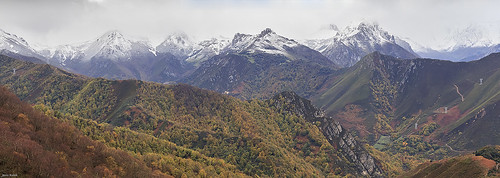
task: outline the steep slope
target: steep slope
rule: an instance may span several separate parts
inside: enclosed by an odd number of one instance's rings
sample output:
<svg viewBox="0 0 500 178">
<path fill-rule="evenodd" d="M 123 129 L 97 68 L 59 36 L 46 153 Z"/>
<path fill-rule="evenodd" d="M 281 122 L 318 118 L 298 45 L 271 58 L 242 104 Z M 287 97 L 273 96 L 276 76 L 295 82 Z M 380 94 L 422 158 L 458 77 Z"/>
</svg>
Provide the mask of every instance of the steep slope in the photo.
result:
<svg viewBox="0 0 500 178">
<path fill-rule="evenodd" d="M 199 87 L 214 90 L 218 92 L 225 93 L 242 98 L 268 98 L 275 94 L 285 90 L 294 90 L 301 95 L 305 96 L 309 96 L 326 83 L 335 70 L 335 65 L 319 53 L 290 39 L 278 35 L 269 28 L 256 35 L 236 34 L 231 43 L 223 50 L 222 54 L 215 56 L 201 64 L 199 68 L 191 75 L 182 81 Z"/>
<path fill-rule="evenodd" d="M 175 151 L 177 156 L 194 160 L 204 162 L 205 156 L 224 160 L 231 171 L 231 163 L 239 171 L 252 176 L 305 176 L 350 175 L 360 176 L 364 174 L 357 159 L 350 160 L 354 155 L 348 155 L 332 146 L 316 126 L 309 122 L 299 113 L 283 112 L 283 108 L 272 106 L 266 101 L 242 101 L 229 96 L 184 85 L 166 85 L 132 80 L 114 81 L 103 79 L 91 79 L 68 73 L 47 65 L 38 65 L 17 60 L 2 56 L 0 63 L 7 68 L 14 66 L 20 69 L 14 76 L 10 71 L 1 70 L 0 82 L 13 90 L 24 100 L 42 105 L 48 108 L 48 113 L 73 118 L 89 118 L 101 124 L 108 124 L 114 127 L 123 127 L 148 136 L 139 143 L 129 140 L 120 140 L 120 133 L 113 138 L 114 132 L 105 133 L 101 136 L 91 134 L 108 127 L 94 126 L 85 126 L 84 122 L 73 119 L 69 119 L 87 134 L 112 146 L 116 146 L 137 153 L 152 153 L 163 154 L 165 151 L 155 152 L 160 146 L 148 146 L 157 144 L 155 139 L 171 142 L 182 147 L 182 151 Z M 167 173 L 177 172 L 160 165 L 161 161 L 147 161 L 152 165 Z M 355 157 L 366 158 L 361 152 L 353 152 Z M 224 165 L 216 161 L 214 167 Z M 372 170 L 367 168 L 366 174 L 371 174 Z M 150 144 L 149 139 L 155 142 Z M 147 160 L 152 157 L 143 157 Z"/>
<path fill-rule="evenodd" d="M 402 60 L 376 53 L 372 53 L 354 66 L 346 70 L 344 74 L 338 77 L 332 88 L 322 94 L 315 97 L 314 102 L 325 109 L 328 115 L 338 119 L 347 128 L 357 130 L 360 136 L 397 134 L 401 136 L 415 134 L 424 136 L 425 140 L 442 141 L 458 149 L 474 149 L 489 144 L 495 144 L 500 142 L 497 131 L 491 125 L 497 125 L 496 103 L 500 100 L 500 59 L 500 54 L 493 54 L 478 61 L 466 63 L 457 63 L 427 59 Z M 376 136 L 370 140 L 375 141 L 380 137 Z M 492 136 L 483 139 L 482 137 L 488 135 Z"/>
<path fill-rule="evenodd" d="M 360 172 L 365 176 L 376 177 L 381 177 L 384 175 L 379 162 L 373 158 L 363 146 L 357 142 L 351 134 L 336 121 L 330 117 L 326 117 L 323 112 L 314 107 L 309 100 L 300 97 L 296 94 L 292 92 L 282 92 L 268 101 L 270 104 L 279 108 L 283 108 L 285 112 L 295 113 L 305 118 L 309 122 L 316 124 L 320 130 L 328 139 L 329 143 L 338 149 L 340 149 L 350 162 L 355 164 L 356 168 Z"/>
<path fill-rule="evenodd" d="M 29 45 L 24 39 L 13 34 L 8 33 L 0 29 L 0 54 L 1 54 L 32 62 L 39 63 L 44 63 L 46 62 L 41 59 L 45 59 L 40 55 L 31 47 Z"/>
<path fill-rule="evenodd" d="M 349 67 L 354 65 L 364 56 L 372 52 L 377 51 L 384 54 L 406 59 L 411 59 L 419 57 L 411 48 L 409 44 L 403 40 L 390 34 L 379 27 L 379 25 L 362 22 L 356 27 L 347 26 L 344 30 L 339 32 L 334 36 L 328 39 L 314 40 L 309 40 L 305 42 L 306 45 L 320 52 L 337 65 L 343 67 Z"/>
<path fill-rule="evenodd" d="M 37 111 L 33 110 L 29 104 L 21 102 L 15 95 L 2 86 L 0 86 L 0 138 L 2 146 L 0 149 L 0 170 L 3 175 L 13 175 L 27 177 L 34 176 L 53 177 L 98 176 L 109 176 L 140 177 L 145 176 L 168 177 L 160 172 L 155 172 L 142 161 L 131 156 L 123 151 L 108 147 L 102 143 L 94 141 L 83 135 L 74 127 L 64 122 L 50 118 Z"/>
</svg>

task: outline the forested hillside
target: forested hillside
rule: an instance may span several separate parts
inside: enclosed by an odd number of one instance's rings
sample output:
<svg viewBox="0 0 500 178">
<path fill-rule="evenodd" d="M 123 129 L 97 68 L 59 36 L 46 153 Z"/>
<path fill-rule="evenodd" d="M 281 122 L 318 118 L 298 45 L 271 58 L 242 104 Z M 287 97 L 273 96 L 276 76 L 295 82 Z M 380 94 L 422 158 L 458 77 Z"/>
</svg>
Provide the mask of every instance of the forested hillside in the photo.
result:
<svg viewBox="0 0 500 178">
<path fill-rule="evenodd" d="M 347 127 L 357 131 L 358 135 L 372 143 L 389 138 L 393 140 L 410 139 L 436 143 L 440 141 L 443 145 L 446 143 L 459 150 L 474 150 L 489 144 L 498 144 L 500 136 L 498 130 L 493 126 L 498 126 L 498 103 L 500 99 L 500 54 L 496 53 L 477 61 L 456 63 L 448 61 L 425 59 L 404 60 L 376 53 L 372 53 L 341 75 L 335 81 L 331 88 L 313 99 L 314 103 L 325 109 L 327 114 L 336 118 Z M 418 151 L 425 150 L 423 144 Z"/>
<path fill-rule="evenodd" d="M 122 149 L 145 160 L 149 165 L 171 175 L 179 177 L 187 171 L 186 175 L 199 175 L 203 172 L 219 175 L 224 172 L 236 173 L 240 171 L 251 176 L 298 176 L 363 175 L 356 163 L 351 163 L 344 153 L 333 147 L 315 125 L 307 121 L 299 114 L 292 112 L 280 112 L 281 108 L 270 106 L 268 102 L 256 100 L 246 101 L 185 85 L 166 85 L 132 80 L 118 81 L 88 78 L 72 74 L 47 65 L 39 65 L 2 56 L 0 60 L 1 66 L 0 82 L 13 90 L 21 99 L 33 103 L 50 115 L 67 120 L 92 138 L 112 147 Z M 193 160 L 196 169 L 174 161 L 184 159 Z M 158 149 L 157 145 L 170 145 L 168 150 Z M 16 75 L 11 70 L 12 68 L 17 68 Z M 156 161 L 146 161 L 155 158 Z M 221 162 L 216 159 L 225 160 Z"/>
<path fill-rule="evenodd" d="M 16 175 L 22 177 L 76 177 L 80 176 L 87 177 L 108 177 L 112 176 L 131 177 L 169 177 L 163 173 L 149 167 L 143 161 L 132 156 L 121 150 L 109 147 L 100 142 L 94 141 L 84 135 L 73 126 L 63 121 L 48 117 L 39 111 L 33 110 L 29 104 L 21 102 L 15 95 L 2 86 L 0 86 L 0 142 L 2 146 L 0 148 L 0 173 L 5 174 Z"/>
</svg>

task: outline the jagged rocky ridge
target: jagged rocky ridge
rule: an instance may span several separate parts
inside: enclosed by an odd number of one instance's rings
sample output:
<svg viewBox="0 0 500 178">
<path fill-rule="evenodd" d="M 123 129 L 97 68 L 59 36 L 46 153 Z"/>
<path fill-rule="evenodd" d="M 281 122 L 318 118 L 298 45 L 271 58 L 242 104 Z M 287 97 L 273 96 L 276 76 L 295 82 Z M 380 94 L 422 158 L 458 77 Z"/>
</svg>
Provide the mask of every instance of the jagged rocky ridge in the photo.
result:
<svg viewBox="0 0 500 178">
<path fill-rule="evenodd" d="M 305 118 L 308 122 L 315 123 L 319 123 L 319 130 L 323 133 L 330 143 L 333 146 L 341 150 L 351 163 L 355 164 L 357 169 L 363 176 L 378 177 L 383 177 L 384 174 L 379 165 L 380 163 L 370 155 L 364 147 L 359 143 L 355 139 L 349 132 L 349 131 L 342 127 L 339 122 L 335 121 L 332 117 L 325 116 L 324 112 L 314 107 L 309 100 L 302 98 L 293 92 L 282 92 L 269 100 L 270 104 L 278 108 L 282 108 L 286 111 L 298 114 Z"/>
</svg>

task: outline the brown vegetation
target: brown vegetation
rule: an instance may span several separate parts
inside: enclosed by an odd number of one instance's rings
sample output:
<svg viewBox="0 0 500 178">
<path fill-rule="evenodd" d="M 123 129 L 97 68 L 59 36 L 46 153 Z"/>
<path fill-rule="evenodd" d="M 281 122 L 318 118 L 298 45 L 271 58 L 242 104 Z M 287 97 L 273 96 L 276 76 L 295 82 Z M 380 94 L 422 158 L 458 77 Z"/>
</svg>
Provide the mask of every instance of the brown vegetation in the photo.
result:
<svg viewBox="0 0 500 178">
<path fill-rule="evenodd" d="M 143 162 L 133 157 L 122 151 L 107 147 L 104 144 L 94 141 L 83 135 L 74 127 L 68 124 L 55 119 L 50 118 L 37 111 L 33 110 L 30 105 L 22 102 L 13 94 L 1 85 L 0 87 L 0 170 L 2 174 L 15 174 L 25 177 L 39 176 L 44 177 L 113 177 L 117 176 L 122 177 L 166 177 L 163 173 L 151 169 Z"/>
<path fill-rule="evenodd" d="M 495 162 L 480 156 L 467 155 L 467 156 L 456 157 L 448 159 L 432 162 L 428 162 L 420 165 L 415 169 L 401 176 L 402 177 L 480 177 L 495 176 L 488 173 L 495 167 Z"/>
</svg>

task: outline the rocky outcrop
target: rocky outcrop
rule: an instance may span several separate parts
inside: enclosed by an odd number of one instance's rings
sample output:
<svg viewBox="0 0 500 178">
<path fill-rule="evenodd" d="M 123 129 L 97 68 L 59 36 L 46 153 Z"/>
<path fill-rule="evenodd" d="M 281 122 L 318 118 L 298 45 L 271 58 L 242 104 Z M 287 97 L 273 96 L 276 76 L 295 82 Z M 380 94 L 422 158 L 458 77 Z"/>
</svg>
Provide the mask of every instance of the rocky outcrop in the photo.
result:
<svg viewBox="0 0 500 178">
<path fill-rule="evenodd" d="M 315 123 L 319 123 L 319 128 L 331 145 L 339 149 L 348 160 L 349 162 L 353 163 L 358 171 L 360 176 L 379 177 L 383 177 L 384 173 L 380 167 L 378 161 L 372 157 L 364 147 L 356 141 L 354 137 L 336 121 L 333 118 L 325 116 L 324 112 L 314 107 L 309 100 L 302 98 L 293 92 L 282 92 L 269 101 L 273 105 L 278 108 L 282 108 L 284 110 L 304 117 L 308 122 Z"/>
<path fill-rule="evenodd" d="M 327 138 L 332 145 L 336 145 L 346 155 L 350 162 L 354 163 L 360 171 L 362 175 L 368 175 L 374 177 L 382 177 L 383 172 L 377 164 L 377 160 L 376 160 L 356 141 L 352 135 L 337 122 L 330 117 L 322 117 L 323 121 L 321 122 L 320 129 Z"/>
</svg>

